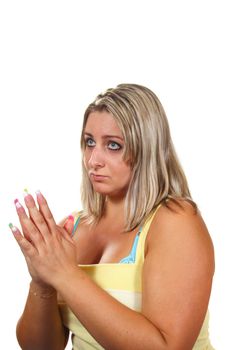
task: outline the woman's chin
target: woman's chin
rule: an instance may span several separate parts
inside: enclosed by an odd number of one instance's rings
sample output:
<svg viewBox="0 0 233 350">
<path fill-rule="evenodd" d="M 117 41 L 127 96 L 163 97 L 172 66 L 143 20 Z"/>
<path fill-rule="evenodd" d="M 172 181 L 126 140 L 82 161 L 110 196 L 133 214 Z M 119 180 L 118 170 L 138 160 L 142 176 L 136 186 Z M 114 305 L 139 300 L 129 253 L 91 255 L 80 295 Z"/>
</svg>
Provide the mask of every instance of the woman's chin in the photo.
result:
<svg viewBox="0 0 233 350">
<path fill-rule="evenodd" d="M 94 191 L 99 194 L 104 196 L 108 196 L 110 199 L 110 197 L 112 198 L 121 199 L 125 197 L 127 191 L 123 190 L 119 190 L 103 189 L 103 188 L 101 189 L 94 186 L 93 187 Z"/>
<path fill-rule="evenodd" d="M 103 195 L 107 195 L 112 192 L 108 189 L 102 187 L 104 186 L 101 186 L 97 184 L 98 185 L 93 185 L 93 190 L 97 193 Z"/>
</svg>

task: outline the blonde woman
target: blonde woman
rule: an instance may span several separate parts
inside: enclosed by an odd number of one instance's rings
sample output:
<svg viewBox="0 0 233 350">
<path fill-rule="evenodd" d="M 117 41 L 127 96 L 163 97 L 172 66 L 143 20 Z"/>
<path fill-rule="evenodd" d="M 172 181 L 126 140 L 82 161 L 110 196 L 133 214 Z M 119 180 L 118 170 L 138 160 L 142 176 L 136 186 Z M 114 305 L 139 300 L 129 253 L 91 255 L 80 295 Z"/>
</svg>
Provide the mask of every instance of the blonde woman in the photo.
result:
<svg viewBox="0 0 233 350">
<path fill-rule="evenodd" d="M 36 194 L 39 211 L 32 195 L 25 193 L 26 212 L 19 200 L 15 201 L 22 229 L 11 226 L 14 235 L 25 257 L 32 278 L 24 311 L 17 325 L 17 338 L 22 349 L 39 350 L 60 350 L 65 349 L 70 331 L 74 350 L 108 349 L 113 350 L 212 350 L 208 335 L 208 305 L 214 271 L 214 252 L 211 239 L 196 204 L 192 200 L 185 176 L 174 150 L 164 109 L 155 94 L 146 87 L 133 84 L 122 84 L 98 96 L 85 112 L 81 139 L 83 174 L 82 192 L 83 210 L 75 213 L 58 226 L 54 220 L 45 198 L 40 192 Z"/>
</svg>

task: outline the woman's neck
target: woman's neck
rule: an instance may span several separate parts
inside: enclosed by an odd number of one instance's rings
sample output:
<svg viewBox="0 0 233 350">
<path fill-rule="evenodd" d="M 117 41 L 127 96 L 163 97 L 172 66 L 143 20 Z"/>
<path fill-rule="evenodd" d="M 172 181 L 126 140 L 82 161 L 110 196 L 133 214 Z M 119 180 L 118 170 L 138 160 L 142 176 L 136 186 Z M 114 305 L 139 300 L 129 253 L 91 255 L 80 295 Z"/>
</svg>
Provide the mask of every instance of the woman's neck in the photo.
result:
<svg viewBox="0 0 233 350">
<path fill-rule="evenodd" d="M 120 218 L 124 219 L 125 200 L 125 197 L 121 198 L 115 198 L 109 197 L 106 199 L 105 208 L 105 216 L 106 216 L 115 220 L 116 220 L 117 217 L 119 221 Z"/>
</svg>

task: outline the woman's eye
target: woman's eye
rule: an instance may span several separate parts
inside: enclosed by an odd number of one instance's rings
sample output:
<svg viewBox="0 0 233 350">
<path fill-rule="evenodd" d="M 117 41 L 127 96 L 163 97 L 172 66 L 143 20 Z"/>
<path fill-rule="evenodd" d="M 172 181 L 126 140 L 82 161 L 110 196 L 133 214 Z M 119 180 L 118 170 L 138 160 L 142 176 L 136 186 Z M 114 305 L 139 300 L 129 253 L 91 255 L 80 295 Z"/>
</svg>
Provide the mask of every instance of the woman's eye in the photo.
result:
<svg viewBox="0 0 233 350">
<path fill-rule="evenodd" d="M 86 146 L 91 147 L 93 147 L 95 144 L 94 140 L 90 138 L 89 138 L 85 140 Z"/>
<path fill-rule="evenodd" d="M 113 142 L 109 142 L 108 144 L 108 148 L 112 150 L 120 150 L 122 148 L 121 145 L 117 144 L 119 143 Z"/>
</svg>

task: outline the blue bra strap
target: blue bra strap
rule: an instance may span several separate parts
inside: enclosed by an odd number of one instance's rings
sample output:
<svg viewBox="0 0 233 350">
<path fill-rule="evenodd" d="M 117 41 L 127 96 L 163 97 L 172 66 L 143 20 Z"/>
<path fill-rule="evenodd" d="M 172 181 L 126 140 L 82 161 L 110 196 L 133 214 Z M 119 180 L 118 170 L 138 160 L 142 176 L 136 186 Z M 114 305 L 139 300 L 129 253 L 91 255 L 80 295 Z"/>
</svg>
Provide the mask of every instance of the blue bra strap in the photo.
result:
<svg viewBox="0 0 233 350">
<path fill-rule="evenodd" d="M 137 247 L 139 239 L 140 234 L 142 230 L 142 228 L 141 226 L 136 236 L 135 237 L 134 241 L 133 246 L 129 255 L 126 257 L 120 260 L 119 263 L 121 263 L 122 265 L 122 263 L 126 264 L 135 263 L 136 259 Z"/>
<path fill-rule="evenodd" d="M 76 221 L 74 225 L 74 227 L 72 233 L 72 237 L 74 235 L 74 231 L 75 232 L 80 221 L 81 216 L 79 216 Z"/>
</svg>

